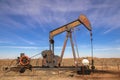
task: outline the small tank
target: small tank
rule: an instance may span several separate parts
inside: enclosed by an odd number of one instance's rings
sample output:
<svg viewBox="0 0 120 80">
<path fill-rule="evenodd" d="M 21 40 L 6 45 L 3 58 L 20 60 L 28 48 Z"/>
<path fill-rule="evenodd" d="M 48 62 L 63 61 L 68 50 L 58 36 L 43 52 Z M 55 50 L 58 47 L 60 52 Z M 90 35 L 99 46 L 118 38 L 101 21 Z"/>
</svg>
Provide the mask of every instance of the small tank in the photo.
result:
<svg viewBox="0 0 120 80">
<path fill-rule="evenodd" d="M 84 58 L 81 63 L 83 64 L 78 68 L 78 69 L 77 73 L 81 75 L 88 75 L 92 72 L 91 71 L 89 67 L 89 60 L 86 58 Z"/>
<path fill-rule="evenodd" d="M 82 64 L 85 66 L 89 66 L 89 60 L 86 58 L 85 57 L 82 61 Z"/>
</svg>

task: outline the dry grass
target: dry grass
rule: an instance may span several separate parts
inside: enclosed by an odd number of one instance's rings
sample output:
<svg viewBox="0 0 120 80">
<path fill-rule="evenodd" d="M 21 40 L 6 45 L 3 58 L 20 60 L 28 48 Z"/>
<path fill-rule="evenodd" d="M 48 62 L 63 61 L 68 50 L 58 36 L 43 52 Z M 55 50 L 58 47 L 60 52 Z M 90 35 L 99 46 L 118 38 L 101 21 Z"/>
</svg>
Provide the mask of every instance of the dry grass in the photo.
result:
<svg viewBox="0 0 120 80">
<path fill-rule="evenodd" d="M 35 70 L 31 71 L 27 70 L 25 73 L 21 74 L 17 72 L 11 72 L 13 71 L 6 73 L 5 73 L 1 71 L 0 72 L 0 80 L 120 80 L 120 58 L 95 58 L 95 64 L 96 68 L 100 70 L 100 69 L 102 70 L 115 71 L 112 73 L 93 73 L 90 75 L 77 75 L 77 74 L 70 71 L 57 71 L 59 70 L 55 71 L 49 71 Z M 74 65 L 73 60 L 74 59 L 64 59 L 62 63 L 62 65 L 66 66 L 70 66 Z M 12 60 L 0 60 L 0 68 L 2 68 L 2 66 L 6 66 L 11 63 Z M 36 59 L 32 60 L 31 59 L 31 64 L 34 65 L 41 66 L 41 59 L 36 60 Z M 15 62 L 12 63 L 15 64 Z M 118 73 L 118 74 L 116 73 L 117 71 Z M 90 59 L 92 58 L 87 58 Z"/>
</svg>

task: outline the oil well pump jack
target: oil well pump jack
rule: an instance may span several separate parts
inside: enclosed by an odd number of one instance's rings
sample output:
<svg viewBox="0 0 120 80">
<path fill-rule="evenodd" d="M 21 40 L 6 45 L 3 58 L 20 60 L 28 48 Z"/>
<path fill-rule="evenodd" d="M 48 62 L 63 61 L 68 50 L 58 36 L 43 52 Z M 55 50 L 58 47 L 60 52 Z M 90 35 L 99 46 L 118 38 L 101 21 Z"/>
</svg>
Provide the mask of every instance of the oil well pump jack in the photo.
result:
<svg viewBox="0 0 120 80">
<path fill-rule="evenodd" d="M 66 31 L 67 32 L 66 35 L 66 39 L 65 39 L 61 54 L 59 65 L 61 65 L 61 63 L 64 53 L 66 45 L 68 38 L 70 38 L 70 42 L 71 42 L 72 49 L 74 60 L 74 61 L 77 67 L 77 65 L 76 56 L 74 48 L 74 44 L 72 38 L 72 33 L 71 29 L 72 29 L 82 24 L 83 25 L 90 31 L 92 31 L 92 29 L 91 25 L 89 21 L 85 15 L 80 15 L 78 19 L 74 21 L 60 27 L 50 32 L 50 38 L 49 36 L 50 40 L 50 50 L 52 50 L 54 54 L 54 39 L 53 41 L 54 36 L 55 36 L 61 33 Z"/>
<path fill-rule="evenodd" d="M 78 19 L 74 21 L 60 27 L 51 31 L 50 30 L 49 37 L 49 43 L 50 41 L 49 50 L 48 51 L 44 51 L 42 52 L 43 60 L 43 66 L 46 67 L 60 67 L 61 65 L 61 64 L 63 57 L 67 42 L 70 37 L 71 46 L 72 48 L 72 52 L 73 54 L 75 67 L 79 66 L 78 65 L 78 62 L 77 61 L 75 52 L 74 45 L 72 38 L 72 29 L 73 29 L 78 26 L 80 25 L 84 25 L 86 29 L 87 28 L 89 32 L 90 30 L 91 37 L 92 35 L 92 29 L 91 25 L 89 21 L 85 15 L 81 14 Z M 61 56 L 59 57 L 54 54 L 54 37 L 59 34 L 64 33 L 62 32 L 66 32 L 66 36 L 63 47 L 61 52 Z"/>
<path fill-rule="evenodd" d="M 30 64 L 30 60 L 32 57 L 29 58 L 25 55 L 20 56 L 17 60 L 17 62 L 16 66 L 12 67 L 8 66 L 10 67 L 5 67 L 4 70 L 6 71 L 17 70 L 21 73 L 24 73 L 26 69 L 28 69 L 32 71 L 32 68 L 36 68 L 43 69 L 45 68 L 45 71 L 48 67 L 49 68 L 55 69 L 53 68 L 70 69 L 71 71 L 71 68 L 78 69 L 77 71 L 81 74 L 81 73 L 85 73 L 87 70 L 87 74 L 91 73 L 89 71 L 91 70 L 87 67 L 86 66 L 86 62 L 85 62 L 85 66 L 81 67 L 82 66 L 78 66 L 78 62 L 77 61 L 75 52 L 74 45 L 72 38 L 72 30 L 76 27 L 80 25 L 84 25 L 90 33 L 91 39 L 91 45 L 92 61 L 92 67 L 90 68 L 94 69 L 93 53 L 92 47 L 93 49 L 92 42 L 92 29 L 91 25 L 89 21 L 85 15 L 81 14 L 78 19 L 77 19 L 74 21 L 60 27 L 51 31 L 50 30 L 49 37 L 49 42 L 50 42 L 49 46 L 49 50 L 45 50 L 38 54 L 33 56 L 33 57 L 35 56 L 39 56 L 37 55 L 41 54 L 43 58 L 42 61 L 42 66 L 34 66 Z M 74 62 L 75 66 L 71 66 L 67 67 L 65 66 L 61 66 L 62 61 L 64 53 L 68 39 L 70 39 L 72 50 L 73 55 L 74 59 Z M 54 37 L 59 34 L 64 33 L 62 32 L 66 32 L 66 36 L 63 47 L 61 52 L 61 56 L 59 56 L 55 55 L 54 50 Z M 10 65 L 13 63 L 12 61 Z M 85 61 L 87 60 L 82 61 L 84 62 Z M 82 72 L 83 71 L 85 72 Z"/>
</svg>

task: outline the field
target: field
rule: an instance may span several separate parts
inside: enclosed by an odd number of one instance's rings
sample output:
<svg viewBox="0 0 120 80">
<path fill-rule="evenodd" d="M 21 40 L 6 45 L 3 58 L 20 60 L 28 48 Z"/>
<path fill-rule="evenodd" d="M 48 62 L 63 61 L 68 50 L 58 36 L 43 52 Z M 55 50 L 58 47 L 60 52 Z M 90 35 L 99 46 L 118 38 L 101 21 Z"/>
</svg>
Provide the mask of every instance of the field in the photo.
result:
<svg viewBox="0 0 120 80">
<path fill-rule="evenodd" d="M 120 58 L 94 58 L 94 63 L 96 67 L 96 70 L 101 70 L 104 72 L 95 72 L 90 74 L 92 75 L 79 75 L 74 72 L 75 71 L 70 71 L 64 70 L 66 71 L 56 70 L 39 70 L 33 69 L 32 71 L 28 70 L 24 73 L 15 72 L 11 71 L 6 73 L 2 70 L 4 66 L 8 66 L 10 65 L 12 60 L 8 59 L 4 60 L 0 60 L 0 80 L 120 80 Z M 73 60 L 73 59 L 68 58 L 70 59 L 65 59 L 62 61 L 62 65 L 65 66 L 72 66 L 74 65 Z M 41 59 L 33 59 L 32 61 L 31 59 L 31 64 L 34 65 L 41 66 Z M 88 58 L 89 60 L 92 58 Z M 14 62 L 11 64 L 15 64 Z M 81 59 L 78 60 L 81 61 Z"/>
</svg>

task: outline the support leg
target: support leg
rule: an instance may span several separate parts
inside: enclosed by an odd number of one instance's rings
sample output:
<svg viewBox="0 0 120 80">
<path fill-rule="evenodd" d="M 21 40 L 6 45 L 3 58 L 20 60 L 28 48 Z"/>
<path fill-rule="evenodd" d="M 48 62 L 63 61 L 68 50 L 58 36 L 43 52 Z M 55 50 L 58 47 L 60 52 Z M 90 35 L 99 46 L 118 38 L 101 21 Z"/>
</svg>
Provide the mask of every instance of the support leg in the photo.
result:
<svg viewBox="0 0 120 80">
<path fill-rule="evenodd" d="M 75 65 L 77 68 L 78 64 L 76 58 L 75 49 L 74 48 L 74 44 L 72 38 L 72 33 L 70 31 L 69 35 L 70 33 L 70 40 L 72 48 L 72 49 L 74 60 Z"/>
<path fill-rule="evenodd" d="M 68 33 L 67 33 L 64 43 L 61 54 L 61 57 L 59 63 L 59 67 L 61 64 L 64 53 L 66 46 L 69 34 L 68 36 Z"/>
</svg>

